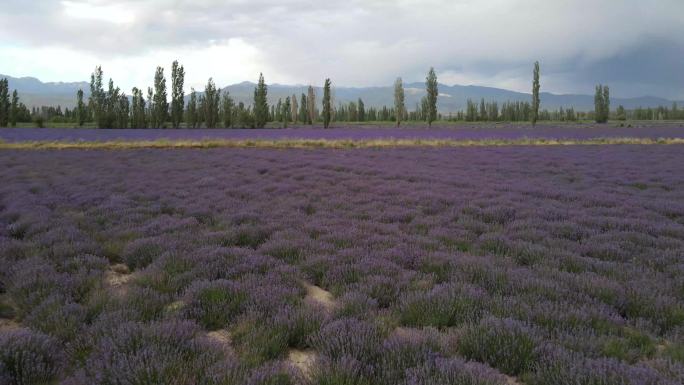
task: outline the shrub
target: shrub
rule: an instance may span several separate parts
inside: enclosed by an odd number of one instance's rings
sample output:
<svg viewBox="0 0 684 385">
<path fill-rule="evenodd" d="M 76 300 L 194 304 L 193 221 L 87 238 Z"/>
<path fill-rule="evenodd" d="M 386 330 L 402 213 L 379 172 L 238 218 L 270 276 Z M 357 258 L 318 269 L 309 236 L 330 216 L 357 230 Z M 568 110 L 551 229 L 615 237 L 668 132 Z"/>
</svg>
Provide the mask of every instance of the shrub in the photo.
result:
<svg viewBox="0 0 684 385">
<path fill-rule="evenodd" d="M 164 246 L 159 239 L 152 238 L 142 238 L 133 241 L 126 245 L 123 251 L 123 258 L 126 264 L 130 269 L 135 270 L 143 268 L 147 266 L 155 260 L 164 250 Z"/>
<path fill-rule="evenodd" d="M 86 319 L 86 309 L 80 305 L 69 301 L 59 294 L 53 294 L 45 300 L 30 313 L 25 319 L 25 324 L 31 327 L 64 341 L 68 341 L 74 338 L 83 326 Z"/>
<path fill-rule="evenodd" d="M 364 294 L 354 291 L 345 293 L 339 300 L 341 304 L 336 314 L 342 317 L 365 318 L 372 317 L 374 313 L 378 308 L 378 304 L 376 300 L 371 298 Z"/>
<path fill-rule="evenodd" d="M 520 322 L 510 319 L 488 318 L 478 324 L 468 327 L 459 341 L 458 346 L 459 353 L 469 359 L 487 363 L 507 374 L 514 375 L 519 375 L 530 371 L 538 360 L 537 351 L 538 339 L 530 328 Z"/>
<path fill-rule="evenodd" d="M 371 376 L 367 374 L 368 370 L 362 363 L 349 356 L 342 356 L 336 360 L 324 359 L 318 361 L 312 370 L 310 382 L 311 385 L 369 385 L 373 384 Z"/>
<path fill-rule="evenodd" d="M 217 280 L 213 281 L 202 281 L 196 282 L 187 290 L 186 297 L 187 304 L 186 309 L 186 316 L 195 320 L 206 329 L 213 330 L 224 327 L 237 316 L 241 314 L 244 310 L 246 305 L 247 295 L 238 284 L 225 280 Z"/>
<path fill-rule="evenodd" d="M 43 334 L 26 330 L 0 331 L 0 380 L 7 384 L 28 385 L 41 385 L 51 383 L 62 370 L 62 355 L 59 343 L 55 340 Z"/>
<path fill-rule="evenodd" d="M 146 324 L 126 322 L 105 330 L 93 350 L 84 366 L 84 376 L 88 383 L 115 384 L 140 384 L 149 383 L 188 385 L 207 382 L 210 377 L 210 369 L 220 360 L 225 359 L 220 350 L 198 335 L 199 330 L 194 323 L 186 321 L 165 322 Z"/>
<path fill-rule="evenodd" d="M 500 374 L 488 367 L 478 363 L 470 362 L 466 362 L 458 358 L 438 358 L 432 362 L 428 362 L 423 366 L 407 370 L 407 376 L 406 385 L 503 385 L 507 384 L 506 379 Z"/>
<path fill-rule="evenodd" d="M 435 287 L 427 293 L 421 292 L 410 293 L 404 296 L 399 305 L 399 317 L 402 324 L 408 326 L 422 326 L 445 327 L 457 326 L 469 322 L 476 322 L 481 318 L 485 305 L 485 297 L 482 291 L 469 286 L 448 284 L 442 284 Z"/>
<path fill-rule="evenodd" d="M 423 365 L 436 356 L 439 349 L 438 342 L 439 337 L 438 333 L 434 333 L 412 330 L 404 330 L 404 331 L 396 333 L 385 340 L 382 346 L 382 357 L 380 367 L 379 379 L 384 384 L 390 385 L 399 384 L 404 380 L 407 369 L 417 367 Z"/>
<path fill-rule="evenodd" d="M 320 331 L 312 336 L 309 342 L 312 347 L 320 353 L 334 360 L 339 359 L 346 356 L 367 364 L 375 363 L 379 357 L 382 338 L 377 328 L 373 325 L 367 322 L 350 318 L 346 318 L 331 322 L 323 326 Z"/>
<path fill-rule="evenodd" d="M 607 385 L 675 385 L 676 383 L 665 378 L 655 369 L 645 366 L 631 366 L 614 359 L 602 358 L 596 359 L 586 358 L 576 353 L 572 353 L 550 346 L 543 348 L 543 353 L 535 371 L 526 382 L 532 385 L 567 384 L 592 385 L 596 384 Z"/>
</svg>

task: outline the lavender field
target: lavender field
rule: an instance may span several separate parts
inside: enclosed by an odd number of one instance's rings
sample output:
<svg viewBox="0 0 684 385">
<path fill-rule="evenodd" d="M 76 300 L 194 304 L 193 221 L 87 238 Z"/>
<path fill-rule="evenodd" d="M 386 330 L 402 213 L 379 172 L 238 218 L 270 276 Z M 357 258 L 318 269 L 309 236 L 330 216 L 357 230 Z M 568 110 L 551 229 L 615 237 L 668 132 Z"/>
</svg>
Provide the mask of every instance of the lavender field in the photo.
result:
<svg viewBox="0 0 684 385">
<path fill-rule="evenodd" d="M 507 385 L 672 385 L 684 383 L 684 154 L 683 146 L 614 146 L 362 149 L 352 150 L 272 150 L 250 149 L 80 151 L 2 151 L 0 161 L 0 384 L 21 384 L 326 385 Z M 204 135 L 210 131 L 16 130 L 1 130 L 4 140 L 97 140 L 155 135 Z M 383 129 L 343 130 L 214 131 L 218 135 L 382 135 Z M 614 128 L 620 135 L 680 136 L 681 127 L 656 126 L 636 129 Z M 553 135 L 596 135 L 590 126 L 538 127 Z M 435 135 L 487 135 L 493 131 L 444 129 L 429 131 Z M 508 128 L 507 135 L 527 134 L 523 127 Z"/>
<path fill-rule="evenodd" d="M 533 128 L 528 125 L 505 124 L 449 126 L 436 126 L 432 128 L 404 127 L 359 126 L 337 127 L 331 129 L 311 128 L 307 126 L 282 129 L 113 129 L 29 128 L 0 128 L 0 140 L 8 142 L 47 141 L 108 141 L 119 140 L 123 141 L 156 140 L 160 139 L 175 140 L 225 139 L 242 140 L 259 139 L 270 140 L 293 139 L 322 139 L 333 140 L 348 139 L 355 140 L 394 139 L 437 139 L 460 140 L 505 139 L 537 138 L 554 139 L 584 139 L 626 137 L 635 138 L 684 138 L 684 125 L 677 123 L 654 123 L 649 122 L 622 127 L 591 124 L 541 124 Z"/>
</svg>

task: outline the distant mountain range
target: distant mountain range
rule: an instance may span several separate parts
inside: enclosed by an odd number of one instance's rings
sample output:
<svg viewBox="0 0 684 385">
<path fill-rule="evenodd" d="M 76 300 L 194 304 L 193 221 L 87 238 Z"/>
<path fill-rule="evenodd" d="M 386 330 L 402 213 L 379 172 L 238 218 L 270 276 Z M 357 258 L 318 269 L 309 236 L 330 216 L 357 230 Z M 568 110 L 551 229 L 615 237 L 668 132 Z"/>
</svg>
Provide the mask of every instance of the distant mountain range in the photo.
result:
<svg viewBox="0 0 684 385">
<path fill-rule="evenodd" d="M 44 82 L 32 77 L 16 78 L 0 74 L 0 78 L 8 78 L 10 90 L 17 89 L 23 102 L 29 107 L 46 105 L 72 108 L 76 102 L 76 92 L 82 88 L 87 96 L 89 92 L 89 82 Z M 449 85 L 439 84 L 438 109 L 444 113 L 464 110 L 468 98 L 478 102 L 483 98 L 487 101 L 496 101 L 500 104 L 509 101 L 528 101 L 532 98 L 530 94 L 490 87 L 476 86 Z M 361 98 L 366 106 L 380 107 L 393 105 L 393 87 L 333 87 L 334 103 L 347 103 Z M 541 92 L 542 108 L 552 109 L 573 107 L 579 111 L 588 111 L 594 108 L 593 95 L 556 94 Z M 652 96 L 631 98 L 611 98 L 611 108 L 622 105 L 626 108 L 670 106 L 674 101 Z M 307 92 L 307 86 L 271 84 L 269 88 L 269 103 L 275 104 L 279 98 L 296 95 L 299 101 L 301 94 Z M 252 103 L 255 84 L 251 82 L 243 82 L 226 87 L 234 99 L 248 104 Z M 412 111 L 425 94 L 424 83 L 406 83 L 405 88 L 405 101 L 408 109 Z M 316 90 L 319 104 L 322 94 L 322 90 L 319 86 Z"/>
</svg>

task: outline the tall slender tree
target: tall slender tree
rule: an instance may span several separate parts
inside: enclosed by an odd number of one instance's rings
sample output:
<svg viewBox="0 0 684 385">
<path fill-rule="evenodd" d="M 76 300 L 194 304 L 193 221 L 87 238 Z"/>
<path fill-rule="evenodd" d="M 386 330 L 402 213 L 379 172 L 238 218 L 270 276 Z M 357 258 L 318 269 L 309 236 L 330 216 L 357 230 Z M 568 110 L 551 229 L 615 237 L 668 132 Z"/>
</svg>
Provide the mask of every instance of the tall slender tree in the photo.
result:
<svg viewBox="0 0 684 385">
<path fill-rule="evenodd" d="M 131 122 L 131 128 L 147 128 L 146 117 L 145 100 L 143 95 L 143 91 L 135 87 L 132 90 Z"/>
<path fill-rule="evenodd" d="M 298 105 L 297 98 L 295 94 L 293 94 L 291 98 L 291 114 L 292 120 L 295 124 L 299 120 L 298 111 Z"/>
<path fill-rule="evenodd" d="M 331 104 L 331 82 L 329 78 L 326 78 L 324 85 L 322 105 L 322 109 L 323 117 L 324 128 L 328 128 L 330 124 L 331 118 L 332 109 Z"/>
<path fill-rule="evenodd" d="M 9 120 L 12 127 L 16 127 L 17 122 L 19 113 L 19 97 L 18 92 L 16 89 L 13 91 L 10 110 L 9 115 Z"/>
<path fill-rule="evenodd" d="M 263 74 L 260 73 L 258 83 L 254 91 L 254 106 L 253 110 L 254 114 L 254 123 L 257 128 L 264 128 L 268 120 L 269 110 L 267 98 L 267 86 L 264 80 Z"/>
<path fill-rule="evenodd" d="M 596 86 L 596 88 L 594 100 L 595 104 L 595 121 L 598 123 L 605 123 L 608 121 L 610 110 L 610 101 L 609 90 L 608 86 L 604 86 L 600 84 Z"/>
<path fill-rule="evenodd" d="M 172 92 L 171 115 L 172 128 L 179 128 L 180 124 L 183 120 L 184 102 L 184 78 L 185 74 L 183 65 L 179 65 L 178 61 L 174 61 L 172 64 Z"/>
<path fill-rule="evenodd" d="M 154 84 L 154 115 L 155 115 L 153 128 L 164 128 L 168 118 L 168 112 L 169 108 L 167 96 L 166 81 L 163 67 L 158 66 L 155 73 Z"/>
<path fill-rule="evenodd" d="M 9 85 L 8 80 L 9 79 L 5 78 L 0 80 L 0 127 L 7 127 L 9 122 L 10 102 L 9 89 Z"/>
<path fill-rule="evenodd" d="M 225 89 L 223 95 L 221 105 L 221 118 L 223 122 L 223 126 L 226 128 L 231 128 L 233 125 L 234 102 L 227 89 Z"/>
<path fill-rule="evenodd" d="M 95 121 L 98 127 L 103 128 L 105 121 L 105 93 L 103 87 L 103 73 L 101 66 L 97 66 L 91 76 L 90 88 L 91 90 L 89 103 L 94 115 Z"/>
<path fill-rule="evenodd" d="M 80 127 L 84 125 L 86 118 L 86 106 L 84 102 L 84 93 L 82 89 L 77 90 L 77 105 L 76 109 L 77 117 L 77 122 Z"/>
<path fill-rule="evenodd" d="M 538 119 L 540 104 L 540 97 L 539 93 L 540 89 L 540 66 L 538 61 L 534 62 L 533 77 L 532 102 L 532 125 L 535 126 Z"/>
<path fill-rule="evenodd" d="M 198 111 L 197 98 L 197 94 L 194 88 L 192 88 L 186 114 L 185 113 L 186 123 L 186 127 L 197 128 L 198 120 Z"/>
<path fill-rule="evenodd" d="M 204 120 L 207 128 L 216 128 L 219 120 L 219 112 L 220 94 L 220 90 L 217 90 L 216 86 L 212 78 L 210 78 L 205 88 L 204 96 L 203 109 Z"/>
<path fill-rule="evenodd" d="M 307 111 L 308 105 L 307 96 L 303 93 L 301 95 L 299 111 L 299 120 L 304 124 L 308 123 L 309 118 L 308 109 Z"/>
<path fill-rule="evenodd" d="M 308 90 L 307 102 L 308 118 L 308 124 L 311 125 L 317 120 L 316 99 L 316 94 L 315 90 L 313 86 L 309 85 Z"/>
<path fill-rule="evenodd" d="M 361 98 L 359 98 L 357 104 L 357 118 L 359 122 L 364 122 L 366 119 L 366 113 L 365 106 Z"/>
<path fill-rule="evenodd" d="M 426 91 L 427 95 L 426 97 L 427 117 L 428 125 L 431 127 L 432 122 L 436 120 L 437 116 L 437 108 L 438 88 L 437 77 L 433 67 L 431 67 L 426 78 Z"/>
<path fill-rule="evenodd" d="M 156 120 L 155 109 L 154 90 L 150 87 L 148 87 L 147 94 L 147 120 L 151 128 L 157 127 L 158 124 Z"/>
<path fill-rule="evenodd" d="M 398 77 L 395 81 L 394 86 L 394 105 L 396 122 L 396 126 L 399 127 L 403 118 L 406 109 L 405 104 L 405 97 L 402 78 Z"/>
</svg>

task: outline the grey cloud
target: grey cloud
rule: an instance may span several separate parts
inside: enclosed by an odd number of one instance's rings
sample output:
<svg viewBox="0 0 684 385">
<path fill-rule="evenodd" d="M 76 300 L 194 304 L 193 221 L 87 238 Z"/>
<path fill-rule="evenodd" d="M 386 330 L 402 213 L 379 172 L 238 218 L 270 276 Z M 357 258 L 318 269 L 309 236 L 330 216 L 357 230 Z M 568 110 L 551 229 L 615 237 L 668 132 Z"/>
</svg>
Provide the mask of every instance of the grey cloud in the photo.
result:
<svg viewBox="0 0 684 385">
<path fill-rule="evenodd" d="M 435 66 L 438 72 L 473 74 L 476 78 L 513 76 L 528 77 L 532 61 L 541 59 L 548 84 L 557 92 L 584 90 L 595 82 L 614 82 L 627 97 L 642 90 L 657 92 L 663 96 L 683 98 L 681 76 L 684 25 L 681 21 L 684 5 L 681 0 L 660 0 L 657 6 L 640 0 L 586 0 L 564 1 L 533 0 L 485 1 L 466 0 L 334 1 L 163 0 L 119 1 L 89 0 L 73 1 L 93 5 L 120 4 L 135 16 L 135 22 L 119 24 L 98 20 L 72 20 L 62 15 L 63 1 L 8 1 L 0 18 L 0 33 L 13 42 L 35 46 L 57 45 L 105 56 L 137 56 L 156 48 L 202 47 L 212 42 L 240 38 L 260 50 L 268 62 L 292 79 L 308 82 L 328 76 L 345 85 L 387 85 L 397 76 L 420 81 L 429 66 Z M 651 48 L 669 44 L 680 53 Z"/>
</svg>

